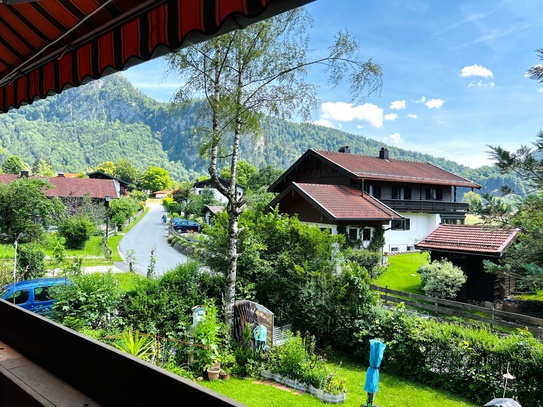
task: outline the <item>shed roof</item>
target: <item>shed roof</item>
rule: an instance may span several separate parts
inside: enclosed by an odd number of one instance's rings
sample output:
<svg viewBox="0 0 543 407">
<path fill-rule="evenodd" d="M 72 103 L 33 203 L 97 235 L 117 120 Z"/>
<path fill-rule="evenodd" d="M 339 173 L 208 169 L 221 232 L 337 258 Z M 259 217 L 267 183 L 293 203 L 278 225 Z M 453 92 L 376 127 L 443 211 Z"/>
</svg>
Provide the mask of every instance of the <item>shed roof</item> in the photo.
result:
<svg viewBox="0 0 543 407">
<path fill-rule="evenodd" d="M 520 230 L 516 228 L 493 227 L 485 225 L 465 225 L 441 224 L 432 232 L 415 245 L 417 249 L 433 251 L 440 251 L 482 254 L 501 257 L 505 249 L 514 242 Z"/>
</svg>

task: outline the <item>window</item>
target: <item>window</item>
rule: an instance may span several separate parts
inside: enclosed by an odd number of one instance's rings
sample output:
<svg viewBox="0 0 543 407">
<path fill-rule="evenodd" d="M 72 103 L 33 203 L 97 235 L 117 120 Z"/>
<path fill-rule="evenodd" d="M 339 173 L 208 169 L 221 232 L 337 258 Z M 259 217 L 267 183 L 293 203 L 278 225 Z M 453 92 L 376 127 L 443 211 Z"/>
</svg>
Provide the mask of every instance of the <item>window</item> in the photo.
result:
<svg viewBox="0 0 543 407">
<path fill-rule="evenodd" d="M 391 247 L 390 251 L 393 252 L 397 252 L 399 251 L 398 247 Z"/>
<path fill-rule="evenodd" d="M 354 241 L 358 240 L 358 229 L 356 228 L 350 228 L 349 231 L 349 239 L 350 241 Z"/>
<path fill-rule="evenodd" d="M 34 299 L 36 302 L 47 301 L 51 299 L 50 295 L 49 294 L 49 287 L 36 287 L 34 290 Z"/>
<path fill-rule="evenodd" d="M 464 219 L 456 218 L 442 218 L 441 224 L 454 224 L 463 225 L 464 223 Z"/>
<path fill-rule="evenodd" d="M 426 189 L 426 200 L 442 200 L 443 198 L 443 194 L 441 189 L 437 188 L 430 188 Z"/>
<path fill-rule="evenodd" d="M 8 302 L 10 302 L 16 304 L 23 304 L 27 302 L 29 298 L 29 290 L 17 290 L 8 297 L 4 299 Z"/>
<path fill-rule="evenodd" d="M 394 230 L 410 230 L 410 219 L 406 218 L 407 219 L 393 220 L 391 223 L 391 229 Z"/>
<path fill-rule="evenodd" d="M 411 188 L 407 187 L 392 187 L 392 199 L 406 200 L 410 200 L 411 198 Z"/>
<path fill-rule="evenodd" d="M 363 241 L 370 241 L 371 239 L 371 229 L 367 228 L 364 228 L 362 233 L 363 235 Z"/>
<path fill-rule="evenodd" d="M 365 189 L 365 192 L 374 197 L 380 199 L 381 195 L 381 187 L 380 185 L 370 184 L 365 184 L 364 191 Z"/>
</svg>

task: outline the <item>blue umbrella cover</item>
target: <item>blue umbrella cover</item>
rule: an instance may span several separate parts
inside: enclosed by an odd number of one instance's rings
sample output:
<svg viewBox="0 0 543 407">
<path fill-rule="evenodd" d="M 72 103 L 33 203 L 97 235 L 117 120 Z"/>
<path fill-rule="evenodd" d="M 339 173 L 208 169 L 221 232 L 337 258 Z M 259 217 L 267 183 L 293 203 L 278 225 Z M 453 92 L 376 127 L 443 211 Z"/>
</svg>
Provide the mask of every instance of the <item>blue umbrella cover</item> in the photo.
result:
<svg viewBox="0 0 543 407">
<path fill-rule="evenodd" d="M 364 391 L 368 393 L 375 393 L 378 391 L 379 373 L 379 368 L 381 364 L 386 346 L 384 343 L 379 340 L 375 339 L 370 339 L 370 354 L 369 359 L 370 365 L 368 369 L 366 374 L 366 378 L 364 387 Z"/>
</svg>

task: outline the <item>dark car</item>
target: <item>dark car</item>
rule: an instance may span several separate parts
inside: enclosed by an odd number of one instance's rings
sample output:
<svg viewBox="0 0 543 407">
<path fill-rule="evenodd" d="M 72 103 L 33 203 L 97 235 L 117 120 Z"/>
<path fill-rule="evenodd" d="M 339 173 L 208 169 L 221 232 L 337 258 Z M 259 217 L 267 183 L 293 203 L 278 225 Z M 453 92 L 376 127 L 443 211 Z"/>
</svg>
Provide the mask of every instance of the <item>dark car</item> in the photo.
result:
<svg viewBox="0 0 543 407">
<path fill-rule="evenodd" d="M 171 224 L 174 230 L 181 233 L 192 232 L 200 232 L 201 228 L 199 223 L 193 221 L 187 220 L 179 220 L 177 221 L 171 223 Z"/>
<path fill-rule="evenodd" d="M 59 284 L 64 284 L 70 281 L 65 278 L 44 278 L 40 279 L 28 280 L 7 284 L 0 288 L 0 298 L 14 304 L 31 311 L 42 314 L 46 314 L 51 312 L 52 306 L 55 300 L 51 297 L 50 288 Z"/>
</svg>

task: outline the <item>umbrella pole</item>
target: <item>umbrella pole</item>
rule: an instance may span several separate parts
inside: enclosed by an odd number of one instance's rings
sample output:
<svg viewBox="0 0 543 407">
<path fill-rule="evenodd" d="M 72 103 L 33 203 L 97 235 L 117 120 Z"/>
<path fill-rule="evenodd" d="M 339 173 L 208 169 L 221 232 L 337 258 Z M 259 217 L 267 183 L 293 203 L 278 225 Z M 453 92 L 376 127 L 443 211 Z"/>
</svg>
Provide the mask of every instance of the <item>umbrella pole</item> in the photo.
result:
<svg viewBox="0 0 543 407">
<path fill-rule="evenodd" d="M 374 393 L 367 393 L 367 402 L 365 406 L 366 407 L 373 407 L 373 405 Z"/>
</svg>

